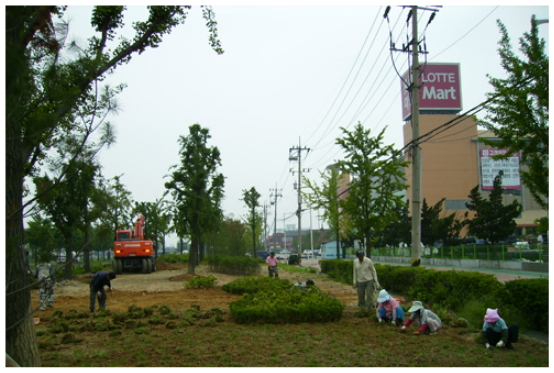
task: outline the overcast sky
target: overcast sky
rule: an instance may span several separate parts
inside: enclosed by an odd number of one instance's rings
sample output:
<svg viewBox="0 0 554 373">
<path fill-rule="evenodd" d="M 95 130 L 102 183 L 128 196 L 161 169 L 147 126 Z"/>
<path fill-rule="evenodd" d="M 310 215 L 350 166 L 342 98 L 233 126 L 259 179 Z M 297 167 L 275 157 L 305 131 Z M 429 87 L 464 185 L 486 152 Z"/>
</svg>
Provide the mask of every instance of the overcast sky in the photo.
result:
<svg viewBox="0 0 554 373">
<path fill-rule="evenodd" d="M 241 192 L 254 186 L 261 195 L 260 202 L 269 204 L 272 200 L 270 189 L 278 188 L 282 196 L 277 203 L 278 228 L 282 228 L 284 216 L 290 217 L 285 223 L 296 225 L 297 194 L 293 187 L 298 163 L 289 161 L 289 148 L 300 145 L 311 149 L 309 153 L 303 152 L 302 167 L 311 169 L 305 175 L 319 182 L 319 172 L 342 156 L 334 142 L 343 126 L 351 130 L 358 121 L 376 134 L 387 126 L 384 145 L 394 144 L 397 149 L 403 148 L 400 82 L 391 59 L 402 74 L 407 68 L 407 54 L 389 52 L 389 33 L 398 46 L 407 40 L 407 9 L 394 5 L 389 14 L 390 24 L 383 17 L 386 6 L 235 6 L 213 5 L 224 54 L 219 56 L 209 47 L 208 34 L 199 6 L 193 6 L 186 22 L 164 38 L 159 48 L 151 49 L 122 66 L 107 80 L 112 84 L 125 83 L 129 85 L 119 97 L 121 112 L 109 119 L 116 127 L 117 143 L 99 154 L 104 176 L 108 178 L 123 174 L 122 180 L 135 201 L 154 201 L 163 195 L 169 167 L 179 163 L 177 139 L 188 134 L 188 126 L 197 123 L 209 129 L 211 136 L 208 146 L 217 146 L 221 152 L 222 166 L 220 170 L 226 178 L 223 207 L 225 214 L 240 218 L 246 214 Z M 491 89 L 486 76 L 504 77 L 497 50 L 500 35 L 496 22 L 498 18 L 506 25 L 514 47 L 523 33 L 530 31 L 530 19 L 534 13 L 538 19 L 549 19 L 548 6 L 443 6 L 425 32 L 427 62 L 460 63 L 463 112 L 479 104 Z M 70 22 L 70 39 L 76 39 L 83 45 L 93 32 L 90 26 L 91 7 L 69 6 L 64 18 Z M 125 24 L 146 19 L 147 13 L 144 6 L 130 6 L 125 15 Z M 422 33 L 432 12 L 419 11 L 419 25 Z M 548 42 L 549 24 L 539 25 L 540 33 Z M 306 229 L 310 224 L 309 213 L 305 212 L 302 225 Z M 315 229 L 319 224 L 315 210 L 311 218 Z M 275 206 L 270 206 L 269 221 L 273 222 Z M 176 237 L 168 237 L 167 245 L 175 245 Z"/>
</svg>

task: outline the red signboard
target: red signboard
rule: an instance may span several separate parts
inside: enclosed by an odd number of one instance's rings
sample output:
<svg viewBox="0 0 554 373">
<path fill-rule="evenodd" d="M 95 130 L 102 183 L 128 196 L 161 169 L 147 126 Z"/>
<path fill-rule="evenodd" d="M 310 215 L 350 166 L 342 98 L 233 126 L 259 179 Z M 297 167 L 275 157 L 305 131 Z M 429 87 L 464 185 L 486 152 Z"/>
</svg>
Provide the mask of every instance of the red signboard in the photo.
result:
<svg viewBox="0 0 554 373">
<path fill-rule="evenodd" d="M 460 68 L 460 64 L 430 63 L 420 65 L 419 88 L 419 101 L 420 113 L 424 114 L 437 113 L 456 113 L 462 110 Z M 401 83 L 402 87 L 402 112 L 403 120 L 408 120 L 411 116 L 411 102 L 410 95 L 405 83 L 410 81 L 411 71 L 409 70 L 404 73 Z"/>
</svg>

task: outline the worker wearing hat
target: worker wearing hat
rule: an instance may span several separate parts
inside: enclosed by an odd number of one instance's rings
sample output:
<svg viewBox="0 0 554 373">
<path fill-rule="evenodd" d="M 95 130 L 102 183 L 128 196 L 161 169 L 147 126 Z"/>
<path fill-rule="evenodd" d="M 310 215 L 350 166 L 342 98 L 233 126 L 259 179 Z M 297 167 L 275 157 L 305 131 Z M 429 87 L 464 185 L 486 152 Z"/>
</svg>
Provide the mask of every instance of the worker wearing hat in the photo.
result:
<svg viewBox="0 0 554 373">
<path fill-rule="evenodd" d="M 403 323 L 404 319 L 404 310 L 399 305 L 397 300 L 390 296 L 388 292 L 383 288 L 379 293 L 377 300 L 379 304 L 378 305 L 376 311 L 376 315 L 378 319 L 379 323 L 387 322 L 390 321 L 393 325 L 399 326 Z"/>
<path fill-rule="evenodd" d="M 359 307 L 366 310 L 375 306 L 375 300 L 373 296 L 375 289 L 379 289 L 380 285 L 378 281 L 377 274 L 373 264 L 370 258 L 366 257 L 364 251 L 359 250 L 355 253 L 357 257 L 354 261 L 353 266 L 353 287 L 357 289 L 358 301 Z"/>
<path fill-rule="evenodd" d="M 508 329 L 506 322 L 498 315 L 498 309 L 492 309 L 488 308 L 486 312 L 482 332 L 484 342 L 487 349 L 491 348 L 492 346 L 501 347 L 505 346 L 508 349 L 514 349 L 511 343 L 517 343 L 519 328 L 518 324 L 513 324 Z"/>
<path fill-rule="evenodd" d="M 419 327 L 418 331 L 414 332 L 413 335 L 426 334 L 435 334 L 438 330 L 442 328 L 442 322 L 440 318 L 433 312 L 424 308 L 422 302 L 418 301 L 413 301 L 411 307 L 408 312 L 412 313 L 410 317 L 401 328 L 401 332 L 405 331 L 407 326 L 411 324 L 414 321 L 416 321 Z"/>
</svg>

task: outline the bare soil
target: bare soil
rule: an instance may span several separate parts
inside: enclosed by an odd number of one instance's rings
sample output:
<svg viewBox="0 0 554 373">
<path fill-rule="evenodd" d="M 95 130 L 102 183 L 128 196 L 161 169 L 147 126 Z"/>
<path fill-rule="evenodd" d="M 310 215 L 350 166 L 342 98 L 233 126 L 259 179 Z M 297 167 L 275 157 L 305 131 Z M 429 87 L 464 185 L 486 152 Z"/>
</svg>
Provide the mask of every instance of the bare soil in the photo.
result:
<svg viewBox="0 0 554 373">
<path fill-rule="evenodd" d="M 228 311 L 230 303 L 240 298 L 240 295 L 231 294 L 223 290 L 222 286 L 239 277 L 209 271 L 208 265 L 200 265 L 195 270 L 195 275 L 200 277 L 211 276 L 216 277 L 215 287 L 210 289 L 186 289 L 184 285 L 186 281 L 193 279 L 194 275 L 187 274 L 188 269 L 186 264 L 179 263 L 175 264 L 158 262 L 157 271 L 150 274 L 134 273 L 125 272 L 112 281 L 113 292 L 107 292 L 108 299 L 105 307 L 112 311 L 122 312 L 128 310 L 129 306 L 134 305 L 142 308 L 154 305 L 166 305 L 173 309 L 188 309 L 192 305 L 198 305 L 203 309 L 219 308 Z M 89 311 L 89 281 L 93 274 L 86 274 L 72 279 L 58 282 L 55 291 L 54 309 L 48 307 L 46 311 L 37 311 L 35 317 L 42 318 L 49 318 L 56 308 L 65 311 L 72 309 L 79 311 Z M 357 298 L 355 290 L 351 287 L 333 281 L 323 274 L 311 274 L 307 272 L 305 276 L 300 276 L 296 273 L 279 270 L 280 278 L 287 279 L 294 283 L 298 282 L 297 275 L 302 282 L 312 278 L 320 289 L 328 292 L 341 301 L 345 306 L 345 310 L 357 311 Z M 38 290 L 32 290 L 32 304 L 34 308 L 39 306 Z M 266 274 L 266 267 L 262 265 L 261 274 Z"/>
</svg>

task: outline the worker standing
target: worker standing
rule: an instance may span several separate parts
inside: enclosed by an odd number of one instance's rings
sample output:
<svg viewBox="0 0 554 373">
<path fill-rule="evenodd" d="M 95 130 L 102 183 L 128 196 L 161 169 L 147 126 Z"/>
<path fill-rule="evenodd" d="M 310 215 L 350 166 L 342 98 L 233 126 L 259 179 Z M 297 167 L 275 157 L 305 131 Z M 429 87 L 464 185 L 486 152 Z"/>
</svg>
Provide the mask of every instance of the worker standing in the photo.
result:
<svg viewBox="0 0 554 373">
<path fill-rule="evenodd" d="M 50 263 L 41 263 L 35 270 L 34 276 L 39 280 L 39 286 L 40 308 L 42 311 L 46 310 L 46 307 L 53 308 L 54 296 L 54 286 L 56 281 L 55 276 L 54 269 Z"/>
<path fill-rule="evenodd" d="M 367 257 L 365 255 L 364 251 L 359 250 L 355 253 L 357 257 L 354 261 L 353 266 L 353 287 L 357 289 L 358 300 L 358 304 L 362 309 L 367 310 L 375 307 L 375 301 L 373 296 L 375 292 L 375 290 L 380 288 L 380 285 L 378 281 L 377 274 L 372 261 Z"/>
<path fill-rule="evenodd" d="M 113 291 L 111 284 L 111 280 L 116 278 L 115 272 L 106 272 L 102 271 L 97 273 L 91 278 L 90 285 L 90 312 L 94 312 L 96 299 L 98 293 L 98 299 L 100 310 L 105 308 L 107 296 L 104 288 L 107 284 L 109 291 Z"/>
<path fill-rule="evenodd" d="M 267 264 L 268 262 L 268 273 L 270 278 L 274 277 L 278 278 L 278 272 L 277 265 L 278 261 L 276 257 L 274 252 L 270 252 L 270 257 L 269 255 L 266 259 Z"/>
</svg>

